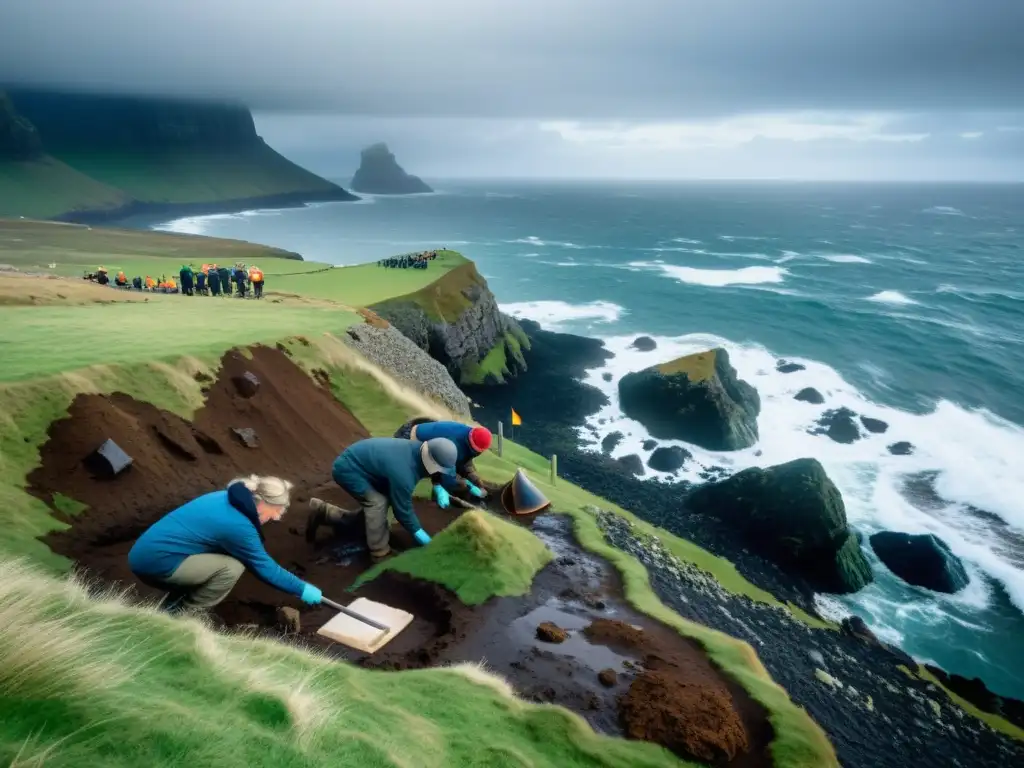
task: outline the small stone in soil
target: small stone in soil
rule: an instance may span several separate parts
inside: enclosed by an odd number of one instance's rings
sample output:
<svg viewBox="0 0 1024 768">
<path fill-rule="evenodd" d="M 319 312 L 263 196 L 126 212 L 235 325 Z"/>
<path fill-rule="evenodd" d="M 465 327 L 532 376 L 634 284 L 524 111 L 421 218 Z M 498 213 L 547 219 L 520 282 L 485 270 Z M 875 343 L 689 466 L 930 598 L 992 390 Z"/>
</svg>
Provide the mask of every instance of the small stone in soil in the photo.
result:
<svg viewBox="0 0 1024 768">
<path fill-rule="evenodd" d="M 598 681 L 604 686 L 610 688 L 615 686 L 617 682 L 617 674 L 613 669 L 607 668 L 598 673 Z"/>
<path fill-rule="evenodd" d="M 278 626 L 286 634 L 299 634 L 301 631 L 301 620 L 298 610 L 289 606 L 284 607 L 278 607 L 276 612 Z"/>
<path fill-rule="evenodd" d="M 536 635 L 539 640 L 552 643 L 562 643 L 567 639 L 568 635 L 566 631 L 555 624 L 551 622 L 544 622 L 537 626 Z"/>
</svg>

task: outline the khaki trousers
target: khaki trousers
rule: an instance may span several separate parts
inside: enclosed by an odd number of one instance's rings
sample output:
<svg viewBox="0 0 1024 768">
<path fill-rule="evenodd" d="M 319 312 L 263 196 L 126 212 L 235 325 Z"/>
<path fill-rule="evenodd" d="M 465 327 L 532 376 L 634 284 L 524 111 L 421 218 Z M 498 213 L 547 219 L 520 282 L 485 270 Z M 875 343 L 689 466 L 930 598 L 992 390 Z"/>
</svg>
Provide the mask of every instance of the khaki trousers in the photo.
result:
<svg viewBox="0 0 1024 768">
<path fill-rule="evenodd" d="M 388 511 L 390 504 L 388 497 L 371 488 L 360 494 L 349 492 L 360 504 L 360 511 L 349 511 L 330 504 L 325 504 L 325 517 L 327 522 L 334 525 L 347 523 L 355 517 L 362 516 L 364 521 L 367 544 L 372 556 L 383 557 L 390 552 L 390 533 L 388 517 Z"/>
<path fill-rule="evenodd" d="M 169 592 L 165 605 L 173 610 L 190 611 L 201 611 L 214 607 L 225 599 L 245 571 L 244 565 L 238 560 L 227 555 L 217 554 L 198 554 L 187 557 L 167 579 L 157 580 L 151 578 L 146 580 L 152 586 Z"/>
</svg>

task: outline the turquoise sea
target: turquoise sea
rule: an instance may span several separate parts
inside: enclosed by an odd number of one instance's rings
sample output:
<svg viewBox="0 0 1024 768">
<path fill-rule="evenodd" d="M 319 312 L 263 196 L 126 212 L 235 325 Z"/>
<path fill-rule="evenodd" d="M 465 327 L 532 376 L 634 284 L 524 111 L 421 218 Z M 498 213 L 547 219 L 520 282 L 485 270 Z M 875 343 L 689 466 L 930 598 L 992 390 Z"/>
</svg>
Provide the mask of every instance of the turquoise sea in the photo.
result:
<svg viewBox="0 0 1024 768">
<path fill-rule="evenodd" d="M 315 260 L 344 265 L 437 246 L 452 246 L 475 260 L 506 312 L 539 320 L 545 327 L 602 338 L 617 356 L 587 380 L 608 393 L 613 403 L 592 419 L 601 435 L 617 429 L 627 434 L 615 454 L 642 452 L 643 428 L 620 414 L 615 396 L 617 379 L 631 370 L 717 343 L 729 348 L 734 365 L 762 393 L 761 441 L 753 450 L 717 455 L 691 447 L 697 462 L 738 468 L 815 455 L 841 489 L 851 522 L 867 535 L 878 530 L 936 533 L 965 561 L 972 583 L 956 596 L 937 595 L 899 582 L 869 551 L 877 582 L 853 597 L 821 599 L 822 609 L 835 614 L 855 610 L 884 638 L 955 673 L 982 677 L 997 693 L 1024 696 L 1024 186 L 770 183 L 553 183 L 493 181 L 437 183 L 437 194 L 180 219 L 159 228 L 250 240 L 289 248 Z M 841 405 L 888 422 L 889 430 L 845 446 L 807 432 L 824 409 Z M 822 391 L 827 403 L 817 406 L 792 400 L 807 385 Z M 658 350 L 643 354 L 628 347 L 638 333 L 656 338 Z M 784 375 L 774 370 L 779 356 L 802 363 L 806 370 Z M 916 447 L 913 456 L 892 456 L 886 446 L 905 439 Z"/>
</svg>

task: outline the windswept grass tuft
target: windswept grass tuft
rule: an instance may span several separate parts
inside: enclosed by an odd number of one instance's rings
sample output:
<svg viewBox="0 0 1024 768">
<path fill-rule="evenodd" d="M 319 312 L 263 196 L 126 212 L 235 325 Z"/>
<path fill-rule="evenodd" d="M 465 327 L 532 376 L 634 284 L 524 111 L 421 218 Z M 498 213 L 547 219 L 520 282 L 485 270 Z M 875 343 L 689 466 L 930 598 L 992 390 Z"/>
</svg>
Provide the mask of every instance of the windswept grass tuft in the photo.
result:
<svg viewBox="0 0 1024 768">
<path fill-rule="evenodd" d="M 557 707 L 533 705 L 512 697 L 508 684 L 477 667 L 465 666 L 397 673 L 366 670 L 328 659 L 315 653 L 251 635 L 219 635 L 197 618 L 175 619 L 147 606 L 133 605 L 125 592 L 90 592 L 79 579 L 57 579 L 22 561 L 6 560 L 0 566 L 0 764 L 25 767 L 175 768 L 184 764 L 233 768 L 332 768 L 337 765 L 428 767 L 501 765 L 639 767 L 684 765 L 659 746 L 598 736 L 579 717 Z"/>
</svg>

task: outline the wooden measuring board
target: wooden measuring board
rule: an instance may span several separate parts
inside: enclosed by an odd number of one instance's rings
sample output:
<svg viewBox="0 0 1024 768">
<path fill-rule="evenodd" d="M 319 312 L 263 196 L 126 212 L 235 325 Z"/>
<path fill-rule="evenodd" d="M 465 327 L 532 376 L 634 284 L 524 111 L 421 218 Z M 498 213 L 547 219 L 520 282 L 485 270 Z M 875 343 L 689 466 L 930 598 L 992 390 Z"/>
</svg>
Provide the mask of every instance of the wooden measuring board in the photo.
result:
<svg viewBox="0 0 1024 768">
<path fill-rule="evenodd" d="M 343 613 L 339 613 L 318 629 L 318 634 L 358 650 L 372 654 L 388 643 L 411 623 L 414 617 L 411 613 L 380 603 L 363 598 L 358 598 L 347 607 L 351 610 L 389 627 L 388 632 L 383 632 Z"/>
</svg>

